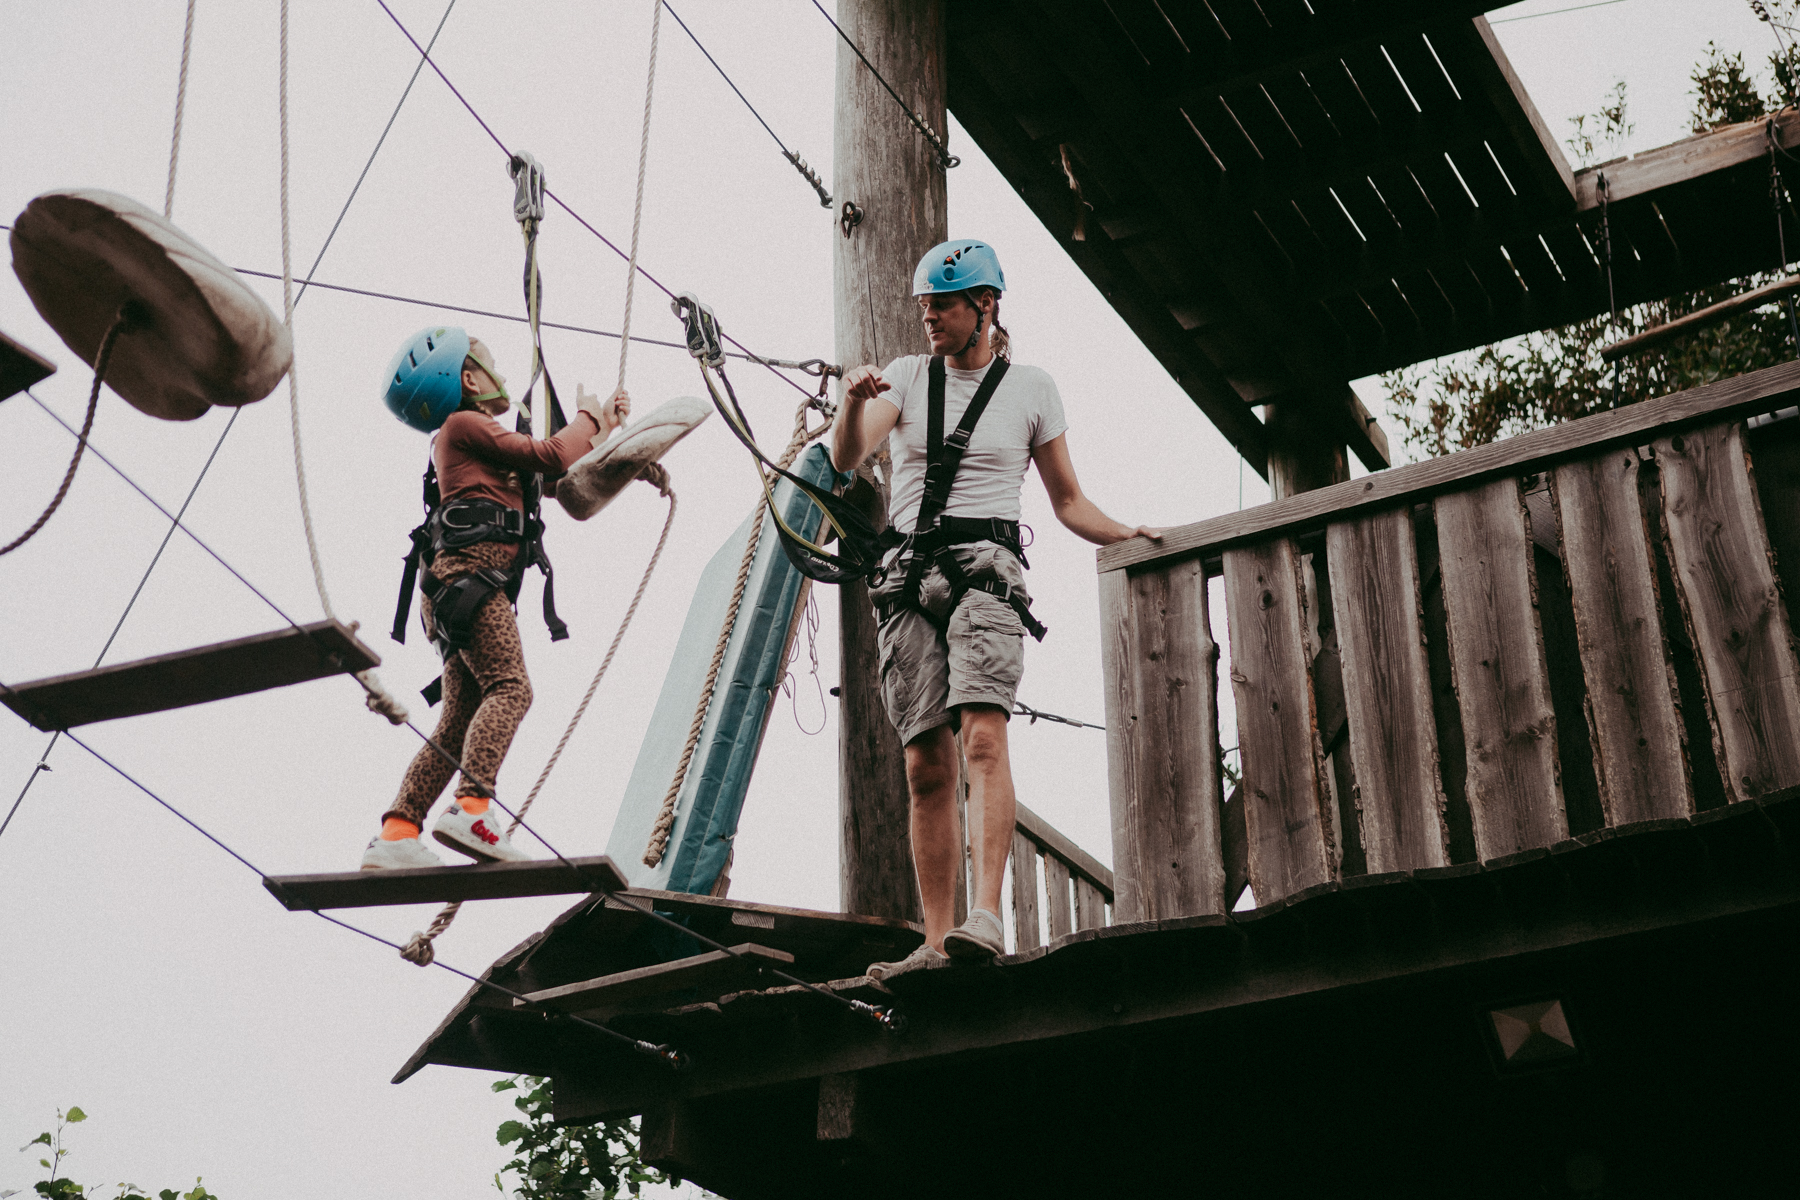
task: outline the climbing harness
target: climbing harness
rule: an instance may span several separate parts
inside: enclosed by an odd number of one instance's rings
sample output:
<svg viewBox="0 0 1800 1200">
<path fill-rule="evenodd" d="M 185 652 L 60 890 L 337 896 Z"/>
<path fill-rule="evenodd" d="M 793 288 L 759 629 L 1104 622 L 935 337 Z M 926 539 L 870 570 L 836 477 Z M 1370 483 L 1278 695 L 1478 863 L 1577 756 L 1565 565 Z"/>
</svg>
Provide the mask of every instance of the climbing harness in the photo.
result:
<svg viewBox="0 0 1800 1200">
<path fill-rule="evenodd" d="M 836 584 L 859 578 L 878 585 L 883 573 L 881 536 L 865 515 L 850 502 L 786 470 L 791 463 L 772 461 L 762 452 L 725 371 L 721 329 L 713 312 L 691 293 L 681 293 L 670 307 L 683 320 L 689 351 L 697 361 L 711 400 L 739 441 L 752 453 L 764 492 L 764 506 L 775 521 L 783 549 L 793 566 L 809 579 Z M 838 542 L 836 554 L 792 528 L 773 501 L 774 475 L 787 480 L 823 512 L 825 525 Z M 819 393 L 800 407 L 799 438 L 808 407 L 825 412 L 829 423 L 831 411 L 825 396 L 830 376 L 821 369 Z M 713 374 L 726 390 L 722 397 Z M 809 439 L 823 432 L 823 427 L 809 435 Z"/>
<path fill-rule="evenodd" d="M 940 628 L 947 628 L 949 617 L 972 590 L 995 596 L 1014 610 L 1027 631 L 1040 642 L 1048 631 L 1031 613 L 1026 598 L 1002 580 L 970 580 L 955 556 L 954 547 L 977 542 L 993 542 L 1014 554 L 1026 568 L 1019 521 L 1000 518 L 969 518 L 944 515 L 956 475 L 977 424 L 1010 366 L 1006 359 L 995 356 L 955 431 L 944 436 L 946 370 L 944 356 L 932 356 L 928 369 L 927 455 L 924 489 L 913 533 L 902 535 L 891 524 L 882 535 L 884 546 L 900 548 L 895 564 L 905 569 L 904 583 L 898 594 L 877 599 L 877 609 L 884 624 L 902 609 L 920 612 Z M 922 603 L 923 581 L 929 566 L 940 569 L 951 589 L 950 606 L 941 619 Z"/>
</svg>

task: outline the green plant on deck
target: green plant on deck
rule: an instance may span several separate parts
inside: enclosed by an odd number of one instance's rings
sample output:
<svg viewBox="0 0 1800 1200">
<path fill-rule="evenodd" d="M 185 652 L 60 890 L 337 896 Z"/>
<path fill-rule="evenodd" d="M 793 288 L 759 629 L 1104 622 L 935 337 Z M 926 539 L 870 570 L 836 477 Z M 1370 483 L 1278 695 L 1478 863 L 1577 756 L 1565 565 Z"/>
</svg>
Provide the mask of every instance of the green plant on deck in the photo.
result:
<svg viewBox="0 0 1800 1200">
<path fill-rule="evenodd" d="M 504 1195 L 510 1194 L 500 1176 L 511 1172 L 519 1181 L 514 1195 L 521 1200 L 614 1200 L 622 1195 L 638 1196 L 643 1185 L 670 1182 L 665 1174 L 643 1164 L 638 1156 L 638 1133 L 631 1120 L 609 1121 L 587 1125 L 555 1125 L 550 1081 L 541 1077 L 519 1076 L 492 1084 L 494 1092 L 520 1091 L 513 1103 L 525 1119 L 504 1121 L 495 1134 L 500 1145 L 513 1147 L 515 1156 L 495 1174 L 495 1187 Z"/>
<path fill-rule="evenodd" d="M 1616 398 L 1614 368 L 1599 358 L 1602 347 L 1782 277 L 1770 272 L 1620 310 L 1616 325 L 1608 314 L 1393 372 L 1383 377 L 1399 429 L 1418 453 L 1435 456 L 1777 364 L 1795 356 L 1786 312 L 1779 305 L 1743 314 L 1626 358 L 1618 368 Z M 1778 112 L 1796 80 L 1794 64 L 1780 54 L 1769 59 L 1777 89 L 1764 95 L 1740 55 L 1726 54 L 1711 43 L 1692 73 L 1692 129 L 1697 133 Z M 1633 130 L 1622 80 L 1596 113 L 1571 120 L 1576 134 L 1567 142 L 1583 168 L 1606 151 L 1616 151 Z M 1789 21 L 1800 0 L 1769 3 L 1778 20 Z M 1790 200 L 1788 219 L 1797 219 Z"/>
<path fill-rule="evenodd" d="M 26 1153 L 36 1146 L 48 1147 L 49 1158 L 39 1157 L 39 1165 L 49 1171 L 49 1177 L 36 1183 L 33 1190 L 36 1195 L 61 1200 L 80 1197 L 98 1197 L 97 1193 L 65 1176 L 59 1177 L 63 1161 L 71 1151 L 62 1144 L 67 1126 L 87 1121 L 87 1115 L 79 1106 L 71 1106 L 66 1112 L 58 1110 L 55 1130 L 41 1133 L 20 1149 Z M 197 1177 L 194 1188 L 184 1193 L 174 1189 L 163 1189 L 154 1194 L 154 1200 L 218 1200 L 217 1196 L 207 1191 Z M 152 1200 L 152 1195 L 133 1183 L 119 1183 L 111 1200 Z M 0 1191 L 0 1199 L 21 1194 L 16 1190 Z"/>
</svg>

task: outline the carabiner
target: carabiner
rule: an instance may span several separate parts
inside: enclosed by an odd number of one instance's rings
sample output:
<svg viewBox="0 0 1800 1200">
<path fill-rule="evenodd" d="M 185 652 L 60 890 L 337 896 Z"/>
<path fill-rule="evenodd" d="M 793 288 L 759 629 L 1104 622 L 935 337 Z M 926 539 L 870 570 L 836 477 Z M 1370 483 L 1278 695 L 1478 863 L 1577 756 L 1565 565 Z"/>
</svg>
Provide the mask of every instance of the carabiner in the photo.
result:
<svg viewBox="0 0 1800 1200">
<path fill-rule="evenodd" d="M 541 222 L 545 214 L 544 200 L 545 174 L 542 164 L 529 153 L 521 151 L 512 156 L 508 164 L 508 172 L 516 186 L 514 209 L 515 220 L 521 224 Z"/>
</svg>

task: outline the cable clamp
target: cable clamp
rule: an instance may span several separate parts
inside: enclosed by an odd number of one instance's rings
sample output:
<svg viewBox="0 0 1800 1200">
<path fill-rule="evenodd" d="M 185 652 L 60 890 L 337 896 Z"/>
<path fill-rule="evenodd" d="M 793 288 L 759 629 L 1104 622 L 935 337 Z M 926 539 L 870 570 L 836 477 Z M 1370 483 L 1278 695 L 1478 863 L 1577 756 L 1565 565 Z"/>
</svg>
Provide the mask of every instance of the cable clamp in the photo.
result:
<svg viewBox="0 0 1800 1200">
<path fill-rule="evenodd" d="M 849 1004 L 852 1009 L 872 1019 L 890 1034 L 897 1035 L 904 1033 L 908 1023 L 904 1013 L 896 1006 L 888 1006 L 872 1005 L 860 1000 L 850 999 Z"/>
<path fill-rule="evenodd" d="M 685 325 L 687 349 L 703 366 L 717 369 L 723 366 L 725 355 L 720 328 L 714 312 L 691 292 L 683 292 L 671 302 L 671 310 Z"/>
<path fill-rule="evenodd" d="M 521 224 L 541 222 L 545 215 L 544 195 L 545 185 L 545 174 L 542 164 L 529 153 L 521 151 L 512 155 L 508 165 L 508 173 L 515 183 L 516 191 L 513 209 L 515 220 Z"/>
<path fill-rule="evenodd" d="M 783 154 L 817 193 L 823 208 L 831 209 L 833 201 L 819 174 L 810 167 L 803 158 L 793 151 L 783 148 Z"/>
</svg>

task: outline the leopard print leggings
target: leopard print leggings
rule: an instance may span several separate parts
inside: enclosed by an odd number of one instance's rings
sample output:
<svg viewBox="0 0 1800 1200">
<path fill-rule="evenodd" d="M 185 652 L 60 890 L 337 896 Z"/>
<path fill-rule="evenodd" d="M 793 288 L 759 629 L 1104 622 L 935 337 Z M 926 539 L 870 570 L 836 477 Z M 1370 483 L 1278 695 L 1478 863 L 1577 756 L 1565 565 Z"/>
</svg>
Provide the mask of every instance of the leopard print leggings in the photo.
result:
<svg viewBox="0 0 1800 1200">
<path fill-rule="evenodd" d="M 500 766 L 533 700 L 515 615 L 503 591 L 498 591 L 483 604 L 476 617 L 472 648 L 455 653 L 444 663 L 442 713 L 432 739 L 446 751 L 464 765 L 456 796 L 491 796 Z M 386 814 L 423 826 L 431 808 L 449 781 L 455 768 L 429 745 L 422 747 L 407 770 L 394 806 Z M 518 545 L 489 542 L 439 554 L 429 570 L 446 582 L 481 568 L 508 569 L 519 551 Z M 426 631 L 433 630 L 430 600 L 420 597 Z"/>
</svg>

